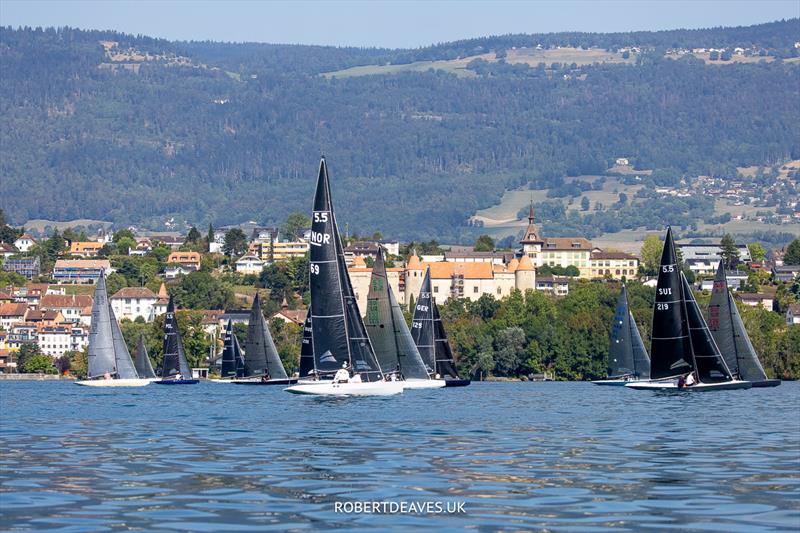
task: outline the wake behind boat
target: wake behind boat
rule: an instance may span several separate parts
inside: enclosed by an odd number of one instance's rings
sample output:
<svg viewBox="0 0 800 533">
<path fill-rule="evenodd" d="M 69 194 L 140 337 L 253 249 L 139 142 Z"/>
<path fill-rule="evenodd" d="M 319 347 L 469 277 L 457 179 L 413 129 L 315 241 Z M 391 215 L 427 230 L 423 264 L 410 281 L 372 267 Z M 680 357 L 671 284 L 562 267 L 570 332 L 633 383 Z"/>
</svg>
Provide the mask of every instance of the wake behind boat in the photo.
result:
<svg viewBox="0 0 800 533">
<path fill-rule="evenodd" d="M 309 266 L 311 299 L 310 314 L 314 366 L 313 377 L 320 382 L 298 384 L 286 389 L 290 393 L 335 396 L 359 396 L 390 395 L 402 392 L 402 385 L 398 382 L 387 381 L 378 362 L 359 310 L 357 302 L 346 267 L 343 247 L 335 217 L 326 162 L 323 156 L 320 165 L 313 207 Z"/>
<path fill-rule="evenodd" d="M 141 379 L 137 372 L 109 301 L 107 293 L 104 273 L 102 271 L 96 283 L 92 311 L 92 320 L 89 335 L 87 379 L 74 382 L 78 385 L 94 387 L 138 387 L 145 386 L 150 383 L 150 379 Z"/>
<path fill-rule="evenodd" d="M 633 316 L 630 311 L 626 288 L 623 283 L 617 305 L 611 335 L 608 357 L 608 378 L 601 380 L 592 381 L 593 384 L 608 386 L 623 386 L 633 381 L 648 380 L 650 376 L 650 360 Z"/>
<path fill-rule="evenodd" d="M 709 329 L 727 364 L 733 373 L 743 380 L 751 382 L 753 388 L 774 387 L 781 384 L 780 379 L 768 379 L 748 335 L 738 310 L 727 285 L 727 280 L 723 261 L 720 260 L 714 282 L 709 309 Z"/>
<path fill-rule="evenodd" d="M 161 370 L 161 379 L 153 383 L 161 385 L 182 385 L 199 383 L 199 379 L 194 379 L 186 357 L 180 335 L 175 309 L 173 297 L 170 297 L 165 318 L 164 330 L 163 359 Z"/>
<path fill-rule="evenodd" d="M 713 338 L 694 298 L 691 288 L 680 270 L 675 251 L 671 228 L 668 228 L 660 263 L 653 319 L 651 343 L 651 380 L 625 384 L 629 388 L 644 390 L 722 390 L 751 388 L 751 383 L 734 379 Z"/>
</svg>

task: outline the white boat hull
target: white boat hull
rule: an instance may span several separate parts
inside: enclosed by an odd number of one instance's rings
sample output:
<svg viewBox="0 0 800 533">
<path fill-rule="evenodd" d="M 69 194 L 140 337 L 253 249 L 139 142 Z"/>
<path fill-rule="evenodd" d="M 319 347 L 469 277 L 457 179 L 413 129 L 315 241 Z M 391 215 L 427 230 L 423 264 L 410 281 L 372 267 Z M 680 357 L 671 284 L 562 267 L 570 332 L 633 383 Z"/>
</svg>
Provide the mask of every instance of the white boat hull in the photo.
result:
<svg viewBox="0 0 800 533">
<path fill-rule="evenodd" d="M 590 382 L 596 385 L 607 386 L 625 386 L 630 383 L 637 383 L 641 381 L 637 380 L 612 379 L 607 379 L 605 380 L 595 380 Z"/>
<path fill-rule="evenodd" d="M 348 383 L 333 383 L 330 381 L 320 381 L 312 383 L 299 383 L 283 390 L 295 394 L 334 396 L 387 396 L 402 393 L 403 389 L 402 382 L 388 382 L 384 381 L 372 382 Z"/>
<path fill-rule="evenodd" d="M 88 380 L 76 381 L 75 384 L 77 385 L 93 387 L 139 387 L 149 385 L 152 380 L 150 379 L 100 379 L 96 380 Z"/>
<path fill-rule="evenodd" d="M 695 392 L 719 390 L 747 389 L 752 386 L 751 382 L 736 380 L 718 383 L 698 383 L 694 385 L 678 388 L 677 381 L 649 381 L 629 382 L 626 387 L 638 390 L 658 390 Z"/>
<path fill-rule="evenodd" d="M 446 384 L 444 380 L 430 379 L 407 379 L 409 380 L 399 381 L 402 385 L 404 390 L 411 389 L 431 389 L 444 388 Z"/>
</svg>

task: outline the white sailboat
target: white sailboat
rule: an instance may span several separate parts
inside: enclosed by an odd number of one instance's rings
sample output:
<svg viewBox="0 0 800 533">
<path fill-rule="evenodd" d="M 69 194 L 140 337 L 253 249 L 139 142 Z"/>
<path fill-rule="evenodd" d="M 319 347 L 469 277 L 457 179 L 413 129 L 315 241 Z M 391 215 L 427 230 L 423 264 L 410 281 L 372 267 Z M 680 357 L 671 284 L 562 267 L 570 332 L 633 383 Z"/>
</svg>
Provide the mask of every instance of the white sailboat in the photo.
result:
<svg viewBox="0 0 800 533">
<path fill-rule="evenodd" d="M 102 272 L 96 284 L 92 309 L 92 321 L 89 335 L 87 379 L 74 382 L 78 385 L 93 387 L 139 387 L 148 385 L 151 380 L 140 378 L 135 367 L 108 299 L 104 274 Z"/>
<path fill-rule="evenodd" d="M 323 156 L 320 165 L 313 209 L 310 249 L 311 334 L 313 346 L 314 372 L 315 382 L 299 383 L 284 390 L 292 393 L 333 396 L 381 396 L 401 393 L 403 389 L 399 381 L 387 381 L 378 363 L 361 316 L 345 263 L 344 252 L 333 209 L 326 162 Z"/>
</svg>

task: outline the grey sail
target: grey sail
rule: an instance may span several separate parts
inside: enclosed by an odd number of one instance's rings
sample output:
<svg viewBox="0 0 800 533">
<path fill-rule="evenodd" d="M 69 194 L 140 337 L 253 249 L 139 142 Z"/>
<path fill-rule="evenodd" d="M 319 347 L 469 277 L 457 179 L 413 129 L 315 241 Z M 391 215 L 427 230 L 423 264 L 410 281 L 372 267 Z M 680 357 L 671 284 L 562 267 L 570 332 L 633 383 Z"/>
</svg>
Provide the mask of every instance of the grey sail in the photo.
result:
<svg viewBox="0 0 800 533">
<path fill-rule="evenodd" d="M 139 377 L 118 323 L 109 302 L 108 309 L 110 314 L 113 344 L 117 368 L 117 376 L 122 379 L 138 379 Z"/>
<path fill-rule="evenodd" d="M 135 361 L 135 368 L 140 378 L 147 379 L 155 378 L 155 374 L 149 357 L 146 348 L 144 341 L 144 336 L 141 334 L 137 346 Z"/>
<path fill-rule="evenodd" d="M 192 373 L 187 360 L 181 340 L 177 319 L 175 311 L 174 300 L 170 297 L 165 318 L 163 352 L 163 360 L 161 368 L 161 377 L 166 378 L 172 377 L 180 373 L 184 379 L 191 379 Z"/>
<path fill-rule="evenodd" d="M 631 343 L 633 350 L 634 370 L 636 376 L 640 379 L 650 379 L 650 358 L 648 354 L 636 323 L 632 313 L 629 313 L 630 328 L 631 336 Z"/>
<path fill-rule="evenodd" d="M 682 272 L 680 276 L 683 287 L 683 292 L 685 300 L 685 307 L 689 329 L 695 369 L 700 382 L 709 383 L 728 381 L 732 380 L 731 374 L 711 334 L 693 295 L 692 290 Z"/>
<path fill-rule="evenodd" d="M 113 319 L 110 312 L 109 301 L 107 294 L 105 278 L 102 272 L 96 283 L 92 312 L 92 320 L 88 340 L 88 349 L 87 374 L 89 379 L 101 377 L 107 373 L 113 375 L 117 375 L 117 363 L 114 351 L 114 343 L 111 323 Z"/>
<path fill-rule="evenodd" d="M 617 303 L 611 331 L 608 358 L 608 378 L 615 378 L 635 375 L 636 373 L 633 350 L 630 315 L 626 289 L 623 284 Z"/>
<path fill-rule="evenodd" d="M 346 267 L 343 248 L 332 204 L 327 166 L 324 157 L 320 163 L 319 172 L 313 207 L 310 247 L 310 278 L 312 333 L 316 372 L 322 376 L 334 374 L 344 363 L 350 364 L 355 372 L 359 373 L 363 381 L 376 381 L 384 379 L 362 320 Z"/>
<path fill-rule="evenodd" d="M 406 323 L 403 314 L 390 286 L 386 272 L 382 249 L 379 249 L 372 272 L 367 305 L 366 327 L 382 372 L 387 373 L 399 371 L 405 379 L 429 379 L 428 373 Z"/>
<path fill-rule="evenodd" d="M 746 381 L 758 382 L 768 379 L 759 361 L 745 329 L 740 315 L 728 288 L 724 266 L 720 260 L 714 282 L 709 309 L 709 328 L 731 372 Z"/>
<path fill-rule="evenodd" d="M 284 369 L 266 321 L 261 310 L 260 296 L 256 294 L 252 306 L 248 324 L 248 331 L 245 343 L 245 376 L 267 376 L 271 379 L 287 379 L 288 377 Z"/>
</svg>

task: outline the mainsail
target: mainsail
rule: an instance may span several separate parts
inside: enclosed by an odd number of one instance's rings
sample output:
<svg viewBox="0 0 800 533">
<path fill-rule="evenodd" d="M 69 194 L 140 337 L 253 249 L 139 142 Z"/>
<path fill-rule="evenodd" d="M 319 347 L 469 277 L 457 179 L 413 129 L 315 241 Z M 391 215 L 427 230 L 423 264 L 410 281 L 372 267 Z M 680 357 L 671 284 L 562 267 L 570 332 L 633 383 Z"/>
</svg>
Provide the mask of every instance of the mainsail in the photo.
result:
<svg viewBox="0 0 800 533">
<path fill-rule="evenodd" d="M 249 319 L 247 337 L 245 343 L 245 376 L 263 376 L 268 375 L 270 379 L 284 379 L 288 378 L 262 312 L 259 293 L 257 293 L 254 299 Z"/>
<path fill-rule="evenodd" d="M 629 307 L 626 288 L 623 284 L 617 303 L 612 330 L 608 359 L 608 377 L 611 378 L 627 376 L 648 379 L 650 374 L 650 361 L 637 326 Z"/>
<path fill-rule="evenodd" d="M 241 349 L 237 338 L 233 331 L 232 321 L 229 320 L 223 335 L 223 350 L 221 364 L 221 378 L 233 378 L 238 376 L 243 373 Z"/>
<path fill-rule="evenodd" d="M 429 379 L 428 373 L 406 323 L 401 309 L 388 282 L 382 248 L 379 249 L 372 271 L 367 306 L 366 327 L 382 372 L 387 373 L 399 371 L 405 379 Z"/>
<path fill-rule="evenodd" d="M 724 358 L 728 368 L 742 380 L 754 382 L 766 381 L 767 377 L 752 345 L 732 296 L 728 289 L 726 276 L 723 262 L 720 260 L 713 286 L 711 301 L 709 307 L 709 316 L 708 325 L 716 343 Z"/>
<path fill-rule="evenodd" d="M 155 378 L 155 374 L 144 343 L 144 335 L 140 335 L 137 347 L 135 362 L 135 366 L 138 376 L 143 379 L 148 379 Z"/>
<path fill-rule="evenodd" d="M 665 379 L 686 374 L 694 369 L 691 342 L 688 323 L 686 319 L 679 268 L 675 251 L 671 228 L 668 228 L 660 263 L 656 291 L 651 340 L 651 379 Z"/>
<path fill-rule="evenodd" d="M 165 317 L 164 332 L 163 355 L 163 362 L 161 368 L 161 377 L 165 378 L 174 376 L 180 373 L 183 379 L 191 379 L 192 373 L 187 361 L 181 340 L 175 309 L 173 298 L 170 297 Z"/>
<path fill-rule="evenodd" d="M 89 345 L 88 352 L 87 375 L 89 379 L 101 377 L 107 373 L 122 379 L 134 379 L 138 377 L 109 301 L 106 286 L 105 278 L 102 273 L 97 280 L 92 309 L 92 321 L 88 339 Z"/>
<path fill-rule="evenodd" d="M 454 378 L 458 377 L 454 364 L 454 360 L 439 313 L 438 307 L 432 297 L 431 291 L 430 268 L 428 268 L 422 283 L 414 311 L 411 334 L 429 374 L 448 375 Z"/>
<path fill-rule="evenodd" d="M 117 368 L 117 376 L 121 379 L 138 379 L 139 377 L 118 323 L 116 320 L 113 310 L 109 302 L 108 310 L 110 314 L 111 320 L 112 337 Z"/>
<path fill-rule="evenodd" d="M 311 320 L 311 317 L 309 313 L 304 323 L 299 366 L 299 375 L 301 378 L 315 374 L 314 358 L 313 339 Z"/>
<path fill-rule="evenodd" d="M 633 349 L 633 355 L 635 375 L 641 379 L 650 379 L 650 372 L 651 362 L 638 328 L 632 313 L 629 313 L 630 328 L 631 334 L 631 342 Z"/>
<path fill-rule="evenodd" d="M 681 273 L 682 288 L 684 297 L 695 367 L 700 382 L 706 383 L 728 381 L 732 379 L 731 374 L 711 334 L 695 299 L 691 288 L 685 276 Z"/>
<path fill-rule="evenodd" d="M 326 160 L 321 159 L 314 201 L 310 246 L 310 279 L 312 330 L 315 364 L 316 371 L 321 374 L 332 374 L 342 367 L 343 363 L 349 363 L 355 372 L 361 374 L 363 380 L 370 381 L 382 380 L 383 376 L 362 320 L 346 267 L 344 252 L 333 209 Z"/>
</svg>

